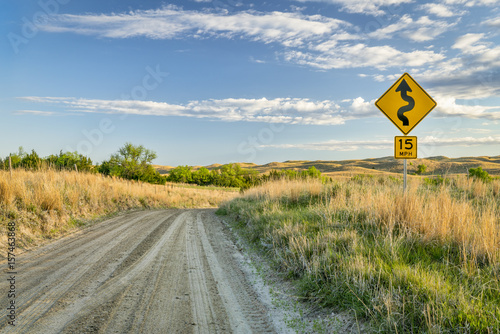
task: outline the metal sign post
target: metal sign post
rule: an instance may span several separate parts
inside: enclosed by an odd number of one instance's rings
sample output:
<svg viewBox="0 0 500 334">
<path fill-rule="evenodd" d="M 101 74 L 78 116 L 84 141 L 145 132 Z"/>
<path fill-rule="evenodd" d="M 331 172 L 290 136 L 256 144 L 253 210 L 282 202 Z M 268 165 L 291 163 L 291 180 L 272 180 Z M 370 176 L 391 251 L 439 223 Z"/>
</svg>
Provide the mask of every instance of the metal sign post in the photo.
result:
<svg viewBox="0 0 500 334">
<path fill-rule="evenodd" d="M 407 159 L 404 159 L 404 190 L 406 193 L 407 183 Z"/>
</svg>

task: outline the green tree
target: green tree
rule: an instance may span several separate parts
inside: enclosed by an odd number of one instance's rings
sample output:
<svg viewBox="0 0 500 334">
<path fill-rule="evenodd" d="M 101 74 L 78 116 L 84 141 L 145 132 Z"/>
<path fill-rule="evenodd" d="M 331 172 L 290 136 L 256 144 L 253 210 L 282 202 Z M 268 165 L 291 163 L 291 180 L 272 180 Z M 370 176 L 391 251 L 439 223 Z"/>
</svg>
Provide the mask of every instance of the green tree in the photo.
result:
<svg viewBox="0 0 500 334">
<path fill-rule="evenodd" d="M 427 168 L 428 167 L 424 164 L 421 164 L 417 166 L 417 171 L 415 173 L 419 175 L 421 175 L 425 173 Z"/>
<path fill-rule="evenodd" d="M 308 170 L 303 172 L 306 177 L 315 178 L 321 178 L 321 172 L 318 170 L 313 166 L 311 166 Z"/>
<path fill-rule="evenodd" d="M 16 168 L 21 166 L 21 162 L 24 157 L 26 156 L 26 152 L 24 150 L 22 146 L 20 146 L 17 153 L 11 153 L 10 156 L 11 161 L 12 165 L 12 168 Z M 5 160 L 6 169 L 10 168 L 9 167 L 9 156 L 7 156 Z"/>
<path fill-rule="evenodd" d="M 157 156 L 155 152 L 146 148 L 142 145 L 136 146 L 130 143 L 127 143 L 117 151 L 119 152 L 112 155 L 109 161 L 104 161 L 99 167 L 99 171 L 102 173 L 122 177 L 127 179 L 140 180 L 145 182 L 158 183 L 164 183 L 165 179 L 151 166 L 152 162 Z"/>
<path fill-rule="evenodd" d="M 51 155 L 45 159 L 46 163 L 51 167 L 62 169 L 74 169 L 75 164 L 79 171 L 89 171 L 93 170 L 92 160 L 88 157 L 82 155 L 77 152 L 62 152 L 62 149 L 58 155 Z"/>
<path fill-rule="evenodd" d="M 192 173 L 192 176 L 193 182 L 197 184 L 202 186 L 212 184 L 213 180 L 212 176 L 210 172 L 207 168 L 203 167 L 202 167 L 197 171 Z"/>
<path fill-rule="evenodd" d="M 20 163 L 21 166 L 27 169 L 39 169 L 41 166 L 42 161 L 41 160 L 37 153 L 33 150 L 30 154 L 25 154 Z"/>
<path fill-rule="evenodd" d="M 181 183 L 192 183 L 193 179 L 192 167 L 187 165 L 185 166 L 179 166 L 171 170 L 167 178 L 167 181 Z"/>
</svg>

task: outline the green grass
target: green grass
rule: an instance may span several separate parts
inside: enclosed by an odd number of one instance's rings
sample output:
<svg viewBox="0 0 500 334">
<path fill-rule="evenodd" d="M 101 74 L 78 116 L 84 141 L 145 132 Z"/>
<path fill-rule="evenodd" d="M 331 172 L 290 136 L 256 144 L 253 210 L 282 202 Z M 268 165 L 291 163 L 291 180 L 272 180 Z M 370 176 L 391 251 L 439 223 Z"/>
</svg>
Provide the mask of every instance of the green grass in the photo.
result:
<svg viewBox="0 0 500 334">
<path fill-rule="evenodd" d="M 498 244 L 488 248 L 489 256 L 478 246 L 481 241 L 474 235 L 495 238 L 479 228 L 468 227 L 486 219 L 486 212 L 493 212 L 498 228 L 499 198 L 495 191 L 473 183 L 457 183 L 451 188 L 434 188 L 424 183 L 412 185 L 415 190 L 407 198 L 406 216 L 396 211 L 397 206 L 388 212 L 383 201 L 397 201 L 401 196 L 398 182 L 382 182 L 368 178 L 355 178 L 350 181 L 314 187 L 293 192 L 294 184 L 274 186 L 270 184 L 223 205 L 218 213 L 232 216 L 239 233 L 269 257 L 275 267 L 298 286 L 302 297 L 338 311 L 349 311 L 368 320 L 374 332 L 417 333 L 498 333 L 500 329 L 500 267 Z M 445 220 L 441 216 L 430 222 L 439 210 L 457 213 L 448 231 L 438 234 L 429 228 Z M 419 219 L 428 219 L 428 226 L 414 218 L 419 210 L 428 210 L 429 215 Z M 466 211 L 479 203 L 480 213 Z M 459 187 L 470 196 L 457 196 Z M 369 197 L 370 192 L 384 197 L 381 202 L 377 196 Z M 436 203 L 438 198 L 450 204 Z M 463 226 L 458 223 L 464 219 Z"/>
</svg>

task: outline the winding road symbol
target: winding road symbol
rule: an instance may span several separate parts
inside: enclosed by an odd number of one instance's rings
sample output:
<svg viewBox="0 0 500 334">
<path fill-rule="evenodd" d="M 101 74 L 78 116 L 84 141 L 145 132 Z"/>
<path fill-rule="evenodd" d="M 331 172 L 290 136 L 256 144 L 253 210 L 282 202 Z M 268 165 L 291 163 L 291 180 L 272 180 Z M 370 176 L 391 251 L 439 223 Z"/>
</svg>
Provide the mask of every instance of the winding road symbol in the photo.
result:
<svg viewBox="0 0 500 334">
<path fill-rule="evenodd" d="M 403 114 L 405 113 L 412 110 L 415 106 L 415 102 L 413 98 L 406 93 L 411 92 L 412 92 L 411 88 L 409 86 L 406 81 L 406 80 L 403 79 L 397 88 L 396 91 L 401 93 L 401 97 L 404 101 L 408 102 L 408 104 L 399 108 L 397 112 L 397 117 L 403 122 L 403 126 L 409 126 L 409 121 L 407 117 Z"/>
</svg>

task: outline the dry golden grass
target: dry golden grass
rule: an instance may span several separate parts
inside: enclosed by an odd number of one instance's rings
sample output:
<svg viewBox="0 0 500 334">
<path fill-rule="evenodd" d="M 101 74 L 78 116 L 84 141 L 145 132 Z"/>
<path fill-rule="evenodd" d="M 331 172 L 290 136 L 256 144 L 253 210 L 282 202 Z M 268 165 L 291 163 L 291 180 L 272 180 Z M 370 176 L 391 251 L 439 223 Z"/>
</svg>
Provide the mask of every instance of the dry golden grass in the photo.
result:
<svg viewBox="0 0 500 334">
<path fill-rule="evenodd" d="M 394 178 L 362 175 L 348 180 L 336 178 L 332 183 L 322 184 L 316 180 L 298 181 L 283 180 L 269 183 L 246 191 L 243 196 L 223 205 L 218 214 L 230 214 L 237 220 L 233 226 L 246 238 L 272 258 L 276 267 L 298 283 L 300 294 L 307 299 L 314 298 L 320 304 L 365 316 L 379 332 L 420 333 L 498 333 L 500 329 L 500 205 L 500 179 L 486 183 L 458 176 L 440 185 L 430 184 L 419 178 L 410 178 L 407 194 L 403 193 L 401 181 Z"/>
<path fill-rule="evenodd" d="M 287 197 L 291 202 L 297 202 L 301 196 L 321 198 L 317 211 L 326 217 L 334 217 L 337 212 L 346 212 L 354 216 L 366 216 L 366 221 L 377 226 L 385 226 L 389 235 L 396 228 L 416 233 L 426 242 L 450 242 L 459 245 L 465 262 L 470 260 L 474 262 L 486 260 L 490 263 L 500 264 L 500 210 L 498 198 L 500 186 L 500 180 L 486 183 L 456 177 L 456 187 L 441 186 L 433 190 L 423 191 L 421 187 L 425 187 L 420 179 L 410 179 L 407 193 L 403 195 L 401 183 L 383 183 L 384 178 L 355 182 L 341 180 L 331 185 L 324 185 L 318 180 L 281 180 L 250 189 L 245 192 L 244 198 L 265 200 L 271 208 L 274 202 Z"/>
<path fill-rule="evenodd" d="M 103 175 L 49 170 L 45 171 L 27 171 L 19 169 L 13 171 L 12 178 L 7 171 L 0 171 L 0 247 L 4 247 L 6 243 L 6 222 L 15 221 L 17 226 L 17 237 L 18 247 L 26 247 L 37 244 L 44 239 L 57 237 L 64 233 L 76 228 L 86 219 L 92 219 L 119 211 L 137 208 L 162 208 L 173 207 L 182 208 L 205 207 L 216 207 L 222 202 L 238 196 L 238 192 L 213 189 L 209 190 L 201 187 L 195 189 L 169 185 L 165 186 L 142 183 L 115 178 L 103 177 Z"/>
</svg>

